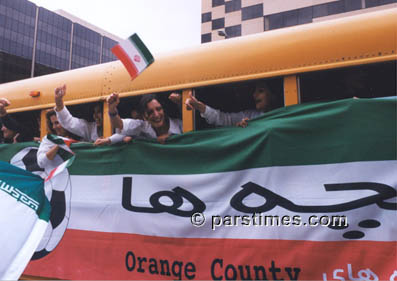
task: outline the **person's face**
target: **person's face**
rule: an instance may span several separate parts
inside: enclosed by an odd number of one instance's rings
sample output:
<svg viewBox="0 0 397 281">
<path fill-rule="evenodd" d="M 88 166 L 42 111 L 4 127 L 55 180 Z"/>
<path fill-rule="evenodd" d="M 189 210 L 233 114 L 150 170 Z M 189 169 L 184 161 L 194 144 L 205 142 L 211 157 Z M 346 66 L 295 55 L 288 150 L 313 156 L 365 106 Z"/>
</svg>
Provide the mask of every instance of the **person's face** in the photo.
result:
<svg viewBox="0 0 397 281">
<path fill-rule="evenodd" d="M 14 138 L 14 137 L 16 133 L 13 131 L 9 129 L 3 125 L 1 128 L 1 130 L 3 134 L 3 138 L 6 139 L 10 139 Z"/>
<path fill-rule="evenodd" d="M 130 114 L 131 118 L 136 119 L 141 119 L 141 117 L 138 111 L 134 109 L 132 110 L 131 110 Z"/>
<path fill-rule="evenodd" d="M 156 100 L 154 98 L 153 100 L 146 104 L 145 119 L 150 123 L 153 128 L 159 128 L 165 125 L 164 111 L 161 104 Z"/>
<path fill-rule="evenodd" d="M 97 126 L 102 126 L 103 116 L 102 111 L 100 105 L 96 105 L 94 109 L 94 111 L 93 115 L 94 121 L 95 121 Z"/>
<path fill-rule="evenodd" d="M 253 96 L 256 108 L 259 111 L 265 111 L 270 105 L 270 96 L 271 94 L 268 88 L 262 85 L 257 85 L 254 92 Z"/>
<path fill-rule="evenodd" d="M 50 119 L 52 126 L 53 130 L 55 131 L 58 136 L 66 136 L 66 132 L 59 122 L 55 114 L 50 117 Z"/>
</svg>

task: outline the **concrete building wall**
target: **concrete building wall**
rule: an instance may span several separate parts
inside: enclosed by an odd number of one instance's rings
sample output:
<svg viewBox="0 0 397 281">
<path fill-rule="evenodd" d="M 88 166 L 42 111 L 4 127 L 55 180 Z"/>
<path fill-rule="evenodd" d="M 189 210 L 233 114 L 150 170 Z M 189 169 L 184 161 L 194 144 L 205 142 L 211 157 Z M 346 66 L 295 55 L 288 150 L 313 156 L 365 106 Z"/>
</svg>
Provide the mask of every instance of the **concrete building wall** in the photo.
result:
<svg viewBox="0 0 397 281">
<path fill-rule="evenodd" d="M 397 0 L 288 0 L 202 0 L 202 27 L 201 34 L 203 43 L 252 34 L 280 28 L 326 20 L 338 17 L 348 16 L 380 9 L 385 9 L 397 7 Z"/>
</svg>

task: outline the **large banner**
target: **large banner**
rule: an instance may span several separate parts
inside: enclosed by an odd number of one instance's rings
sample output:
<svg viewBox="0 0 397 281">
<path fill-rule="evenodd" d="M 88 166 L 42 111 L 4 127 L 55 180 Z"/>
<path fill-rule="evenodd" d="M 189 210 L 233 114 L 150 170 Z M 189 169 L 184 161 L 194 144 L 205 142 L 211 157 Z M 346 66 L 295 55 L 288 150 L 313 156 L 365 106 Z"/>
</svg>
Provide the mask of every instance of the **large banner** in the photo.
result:
<svg viewBox="0 0 397 281">
<path fill-rule="evenodd" d="M 0 161 L 0 225 L 1 229 L 0 234 L 1 259 L 0 270 L 0 280 L 17 280 L 21 275 L 40 242 L 46 230 L 50 216 L 50 205 L 44 193 L 44 180 L 38 176 L 19 168 L 4 162 Z"/>
<path fill-rule="evenodd" d="M 305 104 L 278 109 L 250 122 L 247 128 L 222 128 L 193 132 L 171 138 L 164 145 L 151 141 L 136 140 L 129 144 L 96 148 L 86 142 L 70 146 L 77 156 L 65 175 L 47 183 L 52 191 L 50 229 L 25 270 L 25 274 L 65 279 L 124 279 L 251 280 L 397 280 L 396 217 L 397 203 L 396 98 L 384 99 L 353 99 L 323 103 Z M 0 145 L 0 159 L 21 165 L 31 171 L 38 169 L 33 157 L 37 150 L 37 144 Z"/>
</svg>

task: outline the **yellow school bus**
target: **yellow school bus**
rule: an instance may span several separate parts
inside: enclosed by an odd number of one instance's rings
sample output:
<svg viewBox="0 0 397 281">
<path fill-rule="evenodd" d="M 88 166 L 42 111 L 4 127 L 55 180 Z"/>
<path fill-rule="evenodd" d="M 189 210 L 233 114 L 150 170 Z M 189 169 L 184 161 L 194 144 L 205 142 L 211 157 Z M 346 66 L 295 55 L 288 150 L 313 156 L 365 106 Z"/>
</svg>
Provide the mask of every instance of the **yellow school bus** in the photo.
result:
<svg viewBox="0 0 397 281">
<path fill-rule="evenodd" d="M 67 83 L 68 89 L 64 104 L 73 105 L 94 102 L 104 102 L 104 136 L 112 135 L 105 99 L 111 92 L 118 92 L 122 98 L 151 93 L 182 91 L 185 100 L 190 89 L 201 89 L 205 92 L 210 86 L 231 85 L 257 79 L 277 78 L 281 84 L 281 89 L 285 106 L 313 100 L 312 94 L 305 94 L 305 89 L 312 88 L 312 82 L 319 84 L 315 91 L 320 92 L 327 87 L 315 76 L 324 73 L 322 81 L 332 81 L 333 71 L 345 71 L 350 69 L 367 72 L 364 80 L 383 80 L 378 83 L 388 85 L 384 95 L 395 95 L 395 74 L 397 55 L 397 9 L 390 9 L 316 23 L 308 24 L 205 44 L 181 51 L 156 56 L 154 63 L 137 78 L 132 81 L 121 63 L 117 61 L 4 84 L 0 85 L 0 96 L 9 99 L 12 105 L 8 109 L 9 113 L 33 111 L 40 110 L 43 117 L 45 110 L 54 106 L 54 88 Z M 182 109 L 184 131 L 194 130 L 194 113 Z M 46 134 L 45 117 L 41 119 L 41 137 Z M 349 75 L 341 74 L 334 83 L 341 84 L 340 77 L 346 80 L 351 79 Z M 40 95 L 34 98 L 29 95 L 31 91 L 39 91 Z M 327 98 L 333 98 L 331 93 Z"/>
<path fill-rule="evenodd" d="M 54 106 L 54 88 L 67 83 L 68 90 L 64 99 L 67 106 L 99 102 L 103 102 L 104 136 L 112 135 L 105 99 L 110 93 L 118 92 L 122 99 L 152 93 L 169 93 L 180 90 L 185 101 L 189 92 L 194 89 L 198 94 L 214 94 L 223 87 L 227 89 L 258 79 L 275 80 L 279 85 L 285 106 L 321 99 L 332 99 L 349 96 L 360 96 L 360 91 L 340 94 L 347 87 L 356 84 L 356 74 L 362 75 L 359 82 L 365 84 L 356 86 L 370 92 L 367 96 L 371 96 L 371 89 L 379 95 L 396 95 L 397 27 L 397 9 L 390 9 L 353 16 L 303 25 L 205 44 L 178 52 L 159 55 L 155 57 L 155 62 L 137 78 L 133 82 L 121 63 L 117 61 L 4 84 L 0 85 L 0 96 L 9 99 L 12 105 L 6 109 L 11 113 L 41 111 L 41 138 L 46 134 L 45 111 Z M 182 113 L 184 132 L 195 130 L 194 113 L 183 108 Z M 40 92 L 39 96 L 33 97 L 29 94 L 33 91 Z M 22 279 L 38 278 L 23 275 Z"/>
</svg>

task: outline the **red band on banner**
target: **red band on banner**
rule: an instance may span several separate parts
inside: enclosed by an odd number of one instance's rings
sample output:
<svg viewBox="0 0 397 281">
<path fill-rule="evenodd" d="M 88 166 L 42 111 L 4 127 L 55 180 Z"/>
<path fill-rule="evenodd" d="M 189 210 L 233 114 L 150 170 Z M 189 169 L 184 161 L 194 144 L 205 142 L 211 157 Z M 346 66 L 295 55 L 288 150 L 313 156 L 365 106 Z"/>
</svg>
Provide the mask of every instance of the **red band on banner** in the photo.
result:
<svg viewBox="0 0 397 281">
<path fill-rule="evenodd" d="M 220 239 L 203 239 L 169 238 L 116 233 L 93 232 L 68 229 L 58 247 L 48 255 L 36 261 L 31 261 L 24 274 L 65 279 L 120 279 L 227 280 L 255 279 L 280 280 L 335 280 L 335 277 L 349 279 L 367 276 L 373 281 L 375 276 L 382 280 L 389 280 L 396 269 L 396 253 L 395 242 L 352 241 L 324 242 L 280 240 Z"/>
</svg>

